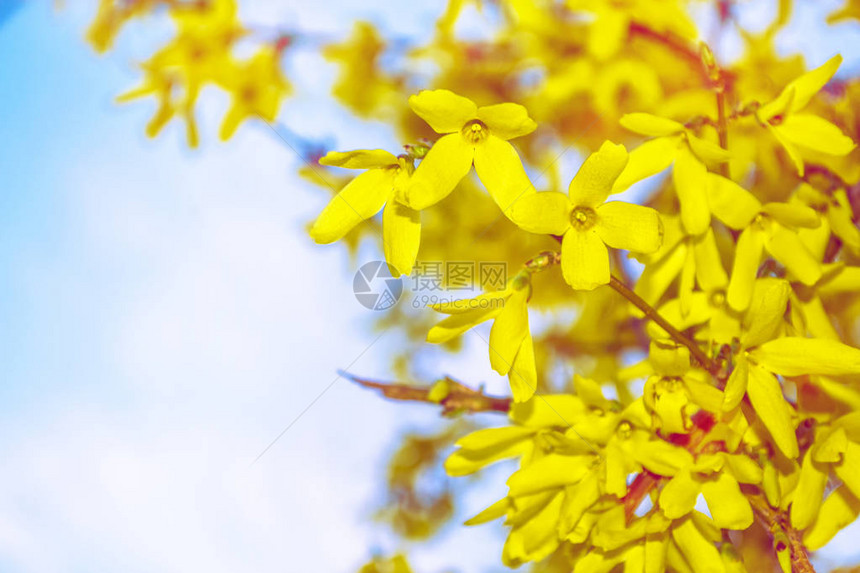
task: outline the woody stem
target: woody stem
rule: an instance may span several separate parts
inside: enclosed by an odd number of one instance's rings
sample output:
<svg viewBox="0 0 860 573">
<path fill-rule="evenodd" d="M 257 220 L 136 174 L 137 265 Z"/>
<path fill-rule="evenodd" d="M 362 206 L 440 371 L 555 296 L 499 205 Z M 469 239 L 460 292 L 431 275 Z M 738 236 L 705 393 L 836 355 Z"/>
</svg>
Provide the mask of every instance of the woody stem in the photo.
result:
<svg viewBox="0 0 860 573">
<path fill-rule="evenodd" d="M 717 129 L 718 133 L 720 147 L 726 150 L 728 149 L 728 129 L 726 113 L 725 90 L 723 86 L 718 86 L 716 93 L 718 120 L 718 125 Z M 726 161 L 720 163 L 720 171 L 722 176 L 730 179 L 730 167 L 728 162 Z"/>
<path fill-rule="evenodd" d="M 788 547 L 786 548 L 783 541 L 775 541 L 775 549 L 782 552 L 786 549 L 790 550 L 791 569 L 793 573 L 816 573 L 811 563 L 806 549 L 802 542 L 802 538 L 799 532 L 791 526 L 789 519 L 785 512 L 781 512 L 771 506 L 762 494 L 757 493 L 752 495 L 747 495 L 754 512 L 759 519 L 768 529 L 772 536 L 780 532 L 787 541 Z M 778 546 L 782 543 L 783 547 Z"/>
<path fill-rule="evenodd" d="M 718 377 L 720 373 L 720 366 L 707 356 L 703 350 L 692 340 L 672 325 L 640 296 L 613 275 L 611 275 L 609 286 L 624 297 L 643 312 L 646 317 L 665 330 L 675 341 L 687 347 L 692 355 L 699 364 L 713 376 Z"/>
</svg>

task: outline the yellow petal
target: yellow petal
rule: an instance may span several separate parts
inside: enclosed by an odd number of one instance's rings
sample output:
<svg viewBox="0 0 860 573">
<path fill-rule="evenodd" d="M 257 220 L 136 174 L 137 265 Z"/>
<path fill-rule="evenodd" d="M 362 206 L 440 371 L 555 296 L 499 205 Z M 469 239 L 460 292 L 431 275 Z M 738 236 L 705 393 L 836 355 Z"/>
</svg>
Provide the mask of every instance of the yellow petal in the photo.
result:
<svg viewBox="0 0 860 573">
<path fill-rule="evenodd" d="M 715 545 L 704 537 L 697 527 L 692 519 L 686 519 L 672 529 L 672 536 L 681 552 L 691 566 L 694 573 L 725 573 L 725 569 Z"/>
<path fill-rule="evenodd" d="M 424 90 L 415 95 L 410 96 L 409 104 L 413 111 L 423 119 L 435 131 L 440 134 L 457 132 L 469 121 L 477 117 L 477 107 L 471 100 L 455 94 L 448 90 L 439 89 L 435 90 Z"/>
<path fill-rule="evenodd" d="M 511 507 L 511 503 L 509 497 L 505 497 L 490 506 L 480 512 L 473 517 L 464 522 L 464 525 L 469 526 L 477 525 L 489 522 L 504 516 Z"/>
<path fill-rule="evenodd" d="M 564 193 L 550 191 L 530 194 L 517 200 L 510 209 L 510 218 L 517 226 L 532 233 L 562 235 L 570 226 L 570 216 L 571 206 L 570 201 Z"/>
<path fill-rule="evenodd" d="M 468 310 L 468 311 L 450 316 L 431 328 L 427 336 L 427 342 L 432 343 L 442 343 L 450 340 L 472 328 L 478 324 L 496 316 L 502 311 L 502 307 L 493 305 L 486 308 L 477 308 Z"/>
<path fill-rule="evenodd" d="M 576 206 L 584 206 L 595 207 L 603 203 L 611 191 L 616 180 L 628 163 L 628 155 L 624 146 L 605 141 L 597 152 L 592 153 L 585 161 L 569 185 L 569 195 L 572 203 Z"/>
<path fill-rule="evenodd" d="M 575 290 L 591 290 L 601 285 L 608 284 L 610 279 L 609 256 L 608 250 L 594 228 L 584 231 L 570 229 L 565 233 L 562 243 L 562 270 L 565 281 Z"/>
<path fill-rule="evenodd" d="M 762 205 L 754 195 L 733 181 L 718 174 L 710 173 L 707 176 L 708 182 L 707 189 L 709 206 L 712 214 L 729 227 L 736 230 L 741 230 L 747 227 L 756 215 L 760 212 Z"/>
<path fill-rule="evenodd" d="M 697 137 L 688 132 L 687 139 L 690 149 L 697 158 L 708 164 L 726 162 L 732 158 L 731 154 L 726 150 L 722 148 L 717 144 Z"/>
<path fill-rule="evenodd" d="M 311 237 L 318 243 L 325 244 L 337 241 L 360 222 L 376 214 L 393 192 L 395 171 L 390 169 L 371 169 L 356 177 L 349 183 L 329 202 L 315 222 L 310 231 Z"/>
<path fill-rule="evenodd" d="M 560 518 L 558 524 L 558 533 L 560 538 L 565 538 L 578 524 L 587 510 L 601 497 L 600 481 L 595 471 L 584 475 L 579 483 L 565 488 L 564 500 L 560 513 Z"/>
<path fill-rule="evenodd" d="M 419 248 L 421 233 L 420 213 L 393 200 L 390 200 L 383 211 L 383 240 L 385 257 L 388 264 L 396 269 L 401 275 L 410 273 L 415 263 Z"/>
<path fill-rule="evenodd" d="M 764 243 L 764 234 L 758 227 L 752 226 L 745 229 L 739 236 L 735 252 L 731 276 L 727 292 L 727 301 L 732 308 L 737 311 L 743 311 L 749 306 L 752 295 L 754 282 L 762 255 Z"/>
<path fill-rule="evenodd" d="M 630 113 L 622 116 L 619 121 L 623 127 L 633 132 L 648 136 L 659 137 L 684 132 L 685 128 L 683 124 L 673 120 L 646 113 Z"/>
<path fill-rule="evenodd" d="M 629 160 L 626 167 L 613 184 L 612 192 L 617 193 L 625 190 L 633 184 L 662 171 L 671 165 L 679 148 L 680 136 L 670 136 L 657 138 L 641 144 L 629 153 Z"/>
<path fill-rule="evenodd" d="M 822 65 L 806 73 L 789 83 L 785 90 L 794 89 L 794 96 L 791 101 L 790 111 L 795 112 L 804 108 L 815 94 L 817 94 L 828 82 L 837 71 L 842 62 L 842 56 L 837 54 Z"/>
<path fill-rule="evenodd" d="M 662 239 L 662 226 L 659 215 L 653 208 L 617 201 L 601 204 L 596 210 L 598 221 L 595 227 L 600 238 L 610 247 L 644 253 L 654 252 L 660 247 Z"/>
<path fill-rule="evenodd" d="M 795 96 L 795 91 L 794 86 L 787 85 L 775 99 L 761 106 L 756 113 L 757 119 L 761 122 L 766 122 L 776 116 L 782 116 L 789 112 Z"/>
<path fill-rule="evenodd" d="M 512 367 L 508 375 L 514 401 L 517 402 L 524 402 L 530 399 L 535 393 L 537 386 L 537 379 L 533 340 L 528 330 L 513 361 Z"/>
<path fill-rule="evenodd" d="M 819 513 L 812 527 L 806 531 L 803 540 L 807 548 L 812 551 L 820 549 L 825 545 L 841 530 L 848 525 L 854 522 L 860 513 L 860 499 L 853 495 L 847 487 L 844 485 L 839 487 L 829 495 L 822 505 Z"/>
<path fill-rule="evenodd" d="M 512 474 L 507 483 L 509 490 L 509 496 L 514 497 L 526 496 L 550 489 L 579 482 L 591 469 L 591 456 L 570 456 L 551 453 L 540 458 L 524 468 Z"/>
<path fill-rule="evenodd" d="M 672 519 L 676 519 L 684 516 L 691 512 L 695 506 L 697 498 L 701 490 L 701 485 L 697 480 L 693 479 L 689 470 L 684 469 L 676 474 L 663 488 L 660 492 L 659 499 L 659 505 L 666 517 Z"/>
<path fill-rule="evenodd" d="M 791 459 L 796 458 L 798 454 L 798 446 L 792 421 L 792 409 L 786 401 L 783 395 L 780 383 L 771 373 L 760 366 L 751 364 L 749 368 L 749 380 L 747 391 L 750 400 L 759 418 L 767 429 L 777 446 L 785 456 Z"/>
<path fill-rule="evenodd" d="M 709 292 L 725 288 L 728 282 L 728 277 L 723 266 L 713 231 L 709 226 L 705 233 L 693 239 L 695 258 L 696 278 L 701 289 Z"/>
<path fill-rule="evenodd" d="M 673 179 L 681 210 L 681 219 L 685 229 L 691 234 L 696 235 L 703 233 L 710 224 L 710 213 L 707 202 L 707 189 L 708 185 L 707 172 L 705 165 L 690 153 L 683 145 L 677 153 L 673 173 Z"/>
<path fill-rule="evenodd" d="M 845 450 L 842 461 L 832 466 L 835 474 L 854 495 L 856 497 L 860 497 L 860 444 L 849 441 Z"/>
<path fill-rule="evenodd" d="M 845 266 L 821 284 L 819 288 L 819 293 L 823 295 L 831 295 L 840 293 L 860 291 L 860 267 L 854 266 Z"/>
<path fill-rule="evenodd" d="M 827 466 L 816 462 L 812 458 L 812 449 L 810 448 L 805 454 L 802 464 L 798 482 L 790 509 L 790 517 L 792 526 L 796 529 L 805 529 L 813 522 L 820 509 L 828 476 Z"/>
<path fill-rule="evenodd" d="M 568 428 L 570 424 L 569 420 L 577 420 L 586 413 L 587 407 L 579 397 L 568 394 L 558 394 L 554 395 L 542 395 L 539 399 L 526 402 L 512 404 L 509 414 L 511 420 L 520 425 L 534 428 L 561 427 Z"/>
<path fill-rule="evenodd" d="M 748 348 L 756 346 L 774 338 L 783 324 L 786 308 L 791 290 L 787 281 L 773 278 L 765 278 L 755 281 L 753 292 L 752 302 L 744 318 L 744 332 L 740 340 L 742 345 Z"/>
<path fill-rule="evenodd" d="M 811 449 L 813 460 L 817 462 L 833 463 L 837 463 L 841 461 L 842 457 L 848 446 L 849 439 L 844 427 L 841 426 L 842 421 L 853 416 L 857 416 L 856 412 L 851 415 L 843 417 L 839 419 L 840 427 L 836 427 L 824 436 L 820 436 L 814 445 Z"/>
<path fill-rule="evenodd" d="M 717 473 L 715 478 L 704 481 L 702 485 L 702 493 L 707 503 L 713 519 L 717 526 L 724 529 L 743 530 L 749 527 L 753 522 L 754 518 L 752 509 L 749 502 L 742 492 L 735 478 L 727 473 Z"/>
<path fill-rule="evenodd" d="M 486 448 L 478 450 L 469 450 L 461 449 L 456 451 L 445 460 L 444 467 L 449 476 L 466 476 L 500 460 L 520 456 L 527 452 L 532 447 L 530 440 L 517 440 L 502 443 Z"/>
<path fill-rule="evenodd" d="M 767 214 L 784 226 L 789 227 L 818 228 L 821 224 L 820 217 L 816 211 L 807 206 L 796 203 L 771 202 L 764 205 L 761 209 L 762 212 Z"/>
<path fill-rule="evenodd" d="M 810 286 L 815 284 L 822 276 L 821 266 L 799 239 L 796 233 L 788 230 L 780 225 L 774 223 L 771 232 L 766 234 L 764 245 L 768 252 L 777 260 L 784 265 L 791 274 L 802 283 Z"/>
<path fill-rule="evenodd" d="M 509 445 L 513 443 L 522 441 L 534 435 L 534 430 L 517 426 L 500 426 L 502 427 L 487 428 L 481 429 L 470 433 L 458 439 L 454 444 L 458 447 L 470 450 L 479 450 L 490 449 Z"/>
<path fill-rule="evenodd" d="M 330 151 L 318 161 L 320 165 L 331 166 L 353 169 L 366 169 L 391 166 L 399 164 L 397 158 L 392 154 L 384 150 L 378 149 L 372 150 L 358 150 L 346 152 L 342 152 Z"/>
<path fill-rule="evenodd" d="M 536 192 L 523 167 L 522 162 L 514 147 L 506 141 L 497 137 L 490 135 L 487 139 L 475 147 L 474 156 L 474 163 L 477 174 L 493 199 L 502 210 L 505 215 L 510 217 L 511 210 L 518 201 Z"/>
<path fill-rule="evenodd" d="M 860 370 L 860 350 L 833 340 L 792 337 L 781 337 L 763 344 L 751 351 L 751 355 L 762 365 L 772 372 L 787 376 L 793 376 L 807 374 L 836 375 L 857 374 Z"/>
<path fill-rule="evenodd" d="M 852 139 L 844 134 L 838 127 L 824 119 L 810 114 L 795 114 L 786 117 L 782 123 L 773 128 L 784 139 L 795 145 L 816 151 L 827 155 L 840 156 L 848 155 L 856 146 Z"/>
<path fill-rule="evenodd" d="M 487 292 L 471 299 L 453 299 L 431 305 L 435 311 L 447 314 L 462 314 L 475 309 L 486 308 L 496 308 L 501 310 L 512 291 L 508 287 L 507 289 Z"/>
<path fill-rule="evenodd" d="M 686 449 L 676 446 L 660 439 L 654 439 L 638 445 L 633 451 L 634 458 L 648 470 L 659 475 L 674 476 L 683 468 L 693 464 L 693 457 Z"/>
<path fill-rule="evenodd" d="M 749 366 L 747 361 L 742 355 L 733 369 L 728 379 L 724 390 L 723 411 L 728 411 L 732 410 L 740 404 L 747 391 Z"/>
<path fill-rule="evenodd" d="M 784 137 L 782 133 L 769 123 L 764 124 L 768 130 L 785 150 L 796 169 L 799 176 L 803 177 L 805 172 L 805 167 L 803 159 L 799 151 L 795 145 L 786 138 Z"/>
<path fill-rule="evenodd" d="M 477 111 L 477 117 L 487 125 L 491 134 L 504 140 L 508 140 L 528 134 L 536 130 L 536 124 L 529 116 L 525 106 L 513 103 L 504 103 L 495 105 L 481 107 Z"/>
<path fill-rule="evenodd" d="M 466 175 L 470 171 L 474 154 L 474 148 L 458 133 L 443 136 L 437 140 L 412 175 L 404 191 L 404 198 L 409 207 L 418 210 L 422 210 L 436 203 L 446 197 Z"/>
<path fill-rule="evenodd" d="M 652 306 L 656 304 L 680 272 L 686 259 L 687 247 L 686 243 L 681 243 L 669 252 L 667 256 L 646 265 L 638 281 L 634 290 L 638 294 Z"/>
<path fill-rule="evenodd" d="M 515 291 L 507 301 L 504 307 L 496 318 L 490 333 L 489 342 L 489 347 L 490 362 L 493 369 L 501 375 L 507 374 L 511 369 L 513 362 L 522 342 L 528 331 L 528 311 L 526 303 L 529 288 L 522 288 Z"/>
<path fill-rule="evenodd" d="M 835 234 L 850 248 L 854 250 L 860 250 L 860 230 L 853 222 L 853 214 L 851 206 L 846 195 L 845 191 L 840 189 L 833 193 L 833 200 L 827 212 L 827 216 L 834 234 Z"/>
</svg>

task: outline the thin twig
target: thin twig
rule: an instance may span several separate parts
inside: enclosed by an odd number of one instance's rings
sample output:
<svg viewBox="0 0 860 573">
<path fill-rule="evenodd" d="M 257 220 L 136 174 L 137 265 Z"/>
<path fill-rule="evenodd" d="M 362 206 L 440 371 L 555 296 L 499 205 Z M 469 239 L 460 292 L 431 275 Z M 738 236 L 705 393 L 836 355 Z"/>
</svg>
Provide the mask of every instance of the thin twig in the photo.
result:
<svg viewBox="0 0 860 573">
<path fill-rule="evenodd" d="M 381 382 L 362 378 L 346 372 L 340 372 L 341 377 L 346 378 L 365 388 L 380 391 L 383 396 L 392 400 L 405 401 L 413 401 L 438 404 L 443 407 L 443 414 L 447 415 L 462 412 L 491 412 L 508 413 L 512 399 L 488 395 L 464 385 L 457 381 L 447 377 L 436 384 L 419 386 L 395 382 Z M 437 391 L 439 383 L 446 384 L 448 388 L 442 388 L 439 399 L 431 396 L 431 392 Z"/>
<path fill-rule="evenodd" d="M 721 373 L 720 366 L 706 355 L 696 343 L 672 325 L 649 304 L 621 281 L 613 275 L 610 279 L 609 285 L 643 312 L 646 317 L 652 320 L 663 329 L 677 342 L 686 346 L 699 364 L 713 376 L 719 377 Z"/>
<path fill-rule="evenodd" d="M 772 507 L 760 492 L 753 493 L 745 491 L 755 514 L 766 527 L 774 540 L 774 547 L 777 552 L 787 549 L 790 551 L 791 569 L 793 573 L 816 573 L 810 561 L 808 553 L 803 543 L 801 533 L 791 526 L 789 517 L 786 512 L 780 511 Z M 782 539 L 787 540 L 787 547 L 779 545 L 785 543 Z"/>
</svg>

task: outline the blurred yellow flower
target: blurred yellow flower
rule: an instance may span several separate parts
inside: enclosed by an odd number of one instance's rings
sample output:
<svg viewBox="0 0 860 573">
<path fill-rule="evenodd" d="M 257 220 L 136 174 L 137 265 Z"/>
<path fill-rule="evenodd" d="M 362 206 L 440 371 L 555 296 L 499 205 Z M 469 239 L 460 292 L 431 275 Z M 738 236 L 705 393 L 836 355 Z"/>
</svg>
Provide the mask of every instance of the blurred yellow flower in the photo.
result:
<svg viewBox="0 0 860 573">
<path fill-rule="evenodd" d="M 281 73 L 280 64 L 281 50 L 273 47 L 264 47 L 248 61 L 236 64 L 224 72 L 219 79 L 219 84 L 231 93 L 231 106 L 224 117 L 219 133 L 221 140 L 228 140 L 243 121 L 250 117 L 257 117 L 267 122 L 274 121 L 283 98 L 291 92 L 291 86 Z"/>
</svg>

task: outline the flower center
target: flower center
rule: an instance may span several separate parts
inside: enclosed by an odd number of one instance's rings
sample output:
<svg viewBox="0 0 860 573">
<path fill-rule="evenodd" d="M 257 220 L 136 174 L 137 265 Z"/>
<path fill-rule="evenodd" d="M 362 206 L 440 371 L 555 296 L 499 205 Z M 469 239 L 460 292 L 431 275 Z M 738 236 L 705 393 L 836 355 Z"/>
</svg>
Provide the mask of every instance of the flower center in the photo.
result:
<svg viewBox="0 0 860 573">
<path fill-rule="evenodd" d="M 571 225 L 576 229 L 581 230 L 587 230 L 594 226 L 596 219 L 596 214 L 594 210 L 588 207 L 578 206 L 571 211 L 570 218 Z"/>
<path fill-rule="evenodd" d="M 464 138 L 470 142 L 476 144 L 484 140 L 489 135 L 489 131 L 486 125 L 479 120 L 472 120 L 464 126 L 461 132 Z"/>
</svg>

